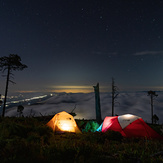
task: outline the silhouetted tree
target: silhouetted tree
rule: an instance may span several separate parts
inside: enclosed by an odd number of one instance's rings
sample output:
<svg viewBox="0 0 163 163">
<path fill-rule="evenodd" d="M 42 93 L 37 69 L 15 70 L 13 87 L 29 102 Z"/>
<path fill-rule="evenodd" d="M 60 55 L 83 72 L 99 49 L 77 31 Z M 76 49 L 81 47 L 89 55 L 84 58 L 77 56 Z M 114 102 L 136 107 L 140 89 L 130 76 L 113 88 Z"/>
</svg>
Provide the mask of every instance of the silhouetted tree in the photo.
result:
<svg viewBox="0 0 163 163">
<path fill-rule="evenodd" d="M 118 92 L 118 88 L 119 87 L 115 86 L 115 82 L 113 77 L 112 79 L 112 116 L 114 116 L 114 108 L 116 100 L 115 102 L 115 100 L 119 94 Z"/>
<path fill-rule="evenodd" d="M 153 116 L 153 121 L 155 125 L 159 120 L 158 116 L 155 114 Z"/>
<path fill-rule="evenodd" d="M 22 105 L 18 105 L 17 110 L 18 114 L 19 112 L 19 117 L 21 117 L 23 113 L 24 107 Z"/>
<path fill-rule="evenodd" d="M 153 98 L 158 96 L 155 91 L 150 91 L 152 90 L 148 91 L 148 96 L 150 96 L 151 102 L 151 119 L 153 125 Z"/>
<path fill-rule="evenodd" d="M 6 84 L 5 95 L 3 107 L 2 116 L 3 118 L 5 114 L 6 99 L 7 99 L 8 88 L 9 82 L 14 83 L 11 79 L 10 81 L 10 78 L 13 78 L 13 74 L 12 71 L 16 71 L 17 70 L 19 71 L 25 69 L 23 68 L 27 68 L 27 66 L 26 65 L 21 63 L 21 59 L 20 56 L 19 56 L 16 54 L 11 54 L 7 57 L 5 56 L 0 58 L 0 71 L 5 72 L 3 71 L 7 70 L 6 80 Z"/>
</svg>

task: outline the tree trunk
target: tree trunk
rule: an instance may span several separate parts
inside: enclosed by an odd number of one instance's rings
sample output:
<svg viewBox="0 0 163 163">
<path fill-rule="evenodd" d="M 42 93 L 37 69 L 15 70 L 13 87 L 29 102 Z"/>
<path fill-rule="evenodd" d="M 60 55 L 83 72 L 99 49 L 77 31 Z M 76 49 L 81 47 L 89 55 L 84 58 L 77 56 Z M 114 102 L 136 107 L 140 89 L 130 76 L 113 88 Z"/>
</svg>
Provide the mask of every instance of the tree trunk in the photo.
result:
<svg viewBox="0 0 163 163">
<path fill-rule="evenodd" d="M 115 88 L 114 83 L 114 79 L 112 77 L 112 116 L 114 116 L 114 102 L 115 104 L 114 100 L 115 98 L 114 99 L 115 95 L 115 90 L 114 86 Z"/>
<path fill-rule="evenodd" d="M 151 119 L 153 125 L 153 95 L 151 95 Z"/>
<path fill-rule="evenodd" d="M 7 97 L 8 90 L 9 80 L 10 71 L 10 67 L 9 65 L 8 70 L 7 76 L 6 83 L 5 95 L 3 107 L 2 117 L 6 116 L 5 115 L 5 110 Z"/>
<path fill-rule="evenodd" d="M 94 87 L 95 95 L 95 103 L 96 107 L 95 105 L 96 109 L 96 121 L 100 124 L 102 122 L 101 115 L 101 110 L 100 101 L 99 88 L 99 84 L 98 82 L 96 86 L 92 86 Z"/>
</svg>

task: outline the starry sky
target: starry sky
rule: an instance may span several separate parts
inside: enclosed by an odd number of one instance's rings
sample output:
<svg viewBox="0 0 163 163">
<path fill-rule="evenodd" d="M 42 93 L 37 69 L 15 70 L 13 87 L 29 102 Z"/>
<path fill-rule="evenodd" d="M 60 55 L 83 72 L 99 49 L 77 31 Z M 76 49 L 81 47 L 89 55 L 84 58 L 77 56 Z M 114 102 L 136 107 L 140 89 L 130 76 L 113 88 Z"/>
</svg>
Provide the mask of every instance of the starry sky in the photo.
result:
<svg viewBox="0 0 163 163">
<path fill-rule="evenodd" d="M 161 90 L 163 86 L 163 4 L 162 0 L 79 0 L 0 0 L 0 57 L 12 54 L 17 54 L 22 58 L 22 63 L 26 64 L 28 68 L 22 71 L 14 72 L 16 85 L 10 84 L 10 91 L 57 91 L 86 92 L 93 91 L 93 86 L 99 82 L 101 90 L 106 91 L 111 91 L 110 87 L 112 77 L 114 77 L 116 85 L 122 90 Z M 0 91 L 4 91 L 5 78 L 0 77 L 0 82 L 1 86 Z"/>
</svg>

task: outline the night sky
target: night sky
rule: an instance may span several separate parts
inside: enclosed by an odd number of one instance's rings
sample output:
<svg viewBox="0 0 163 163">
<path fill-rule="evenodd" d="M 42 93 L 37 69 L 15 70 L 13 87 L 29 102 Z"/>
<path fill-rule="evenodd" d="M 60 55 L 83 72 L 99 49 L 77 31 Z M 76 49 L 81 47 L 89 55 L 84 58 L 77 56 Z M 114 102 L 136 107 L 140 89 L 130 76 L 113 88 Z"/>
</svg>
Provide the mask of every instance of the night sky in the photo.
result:
<svg viewBox="0 0 163 163">
<path fill-rule="evenodd" d="M 81 92 L 94 91 L 92 86 L 99 82 L 100 88 L 106 91 L 112 91 L 110 90 L 112 76 L 115 78 L 115 82 L 119 89 L 128 91 L 139 90 L 162 90 L 163 82 L 163 0 L 0 0 L 0 57 L 12 54 L 17 54 L 22 58 L 22 63 L 26 64 L 28 68 L 19 72 L 14 72 L 16 85 L 10 85 L 10 91 L 68 91 L 75 92 L 80 90 Z M 0 77 L 1 86 L 0 91 L 4 91 L 5 78 Z"/>
</svg>

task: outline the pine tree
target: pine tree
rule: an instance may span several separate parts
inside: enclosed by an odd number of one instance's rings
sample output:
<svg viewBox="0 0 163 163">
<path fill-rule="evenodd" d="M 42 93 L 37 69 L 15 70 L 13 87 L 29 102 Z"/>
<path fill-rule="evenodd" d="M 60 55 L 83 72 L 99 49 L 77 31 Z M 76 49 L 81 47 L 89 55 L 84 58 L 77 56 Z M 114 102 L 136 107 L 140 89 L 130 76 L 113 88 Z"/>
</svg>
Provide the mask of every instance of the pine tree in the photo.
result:
<svg viewBox="0 0 163 163">
<path fill-rule="evenodd" d="M 13 75 L 12 71 L 16 71 L 16 70 L 20 71 L 27 67 L 26 65 L 21 63 L 21 59 L 20 56 L 19 56 L 16 54 L 11 54 L 7 57 L 5 56 L 0 58 L 0 71 L 4 72 L 3 73 L 7 70 L 6 80 L 6 84 L 5 95 L 3 107 L 2 116 L 3 118 L 5 114 L 5 109 L 7 97 L 8 89 L 9 82 L 14 83 L 12 80 L 10 80 L 13 76 Z"/>
</svg>

